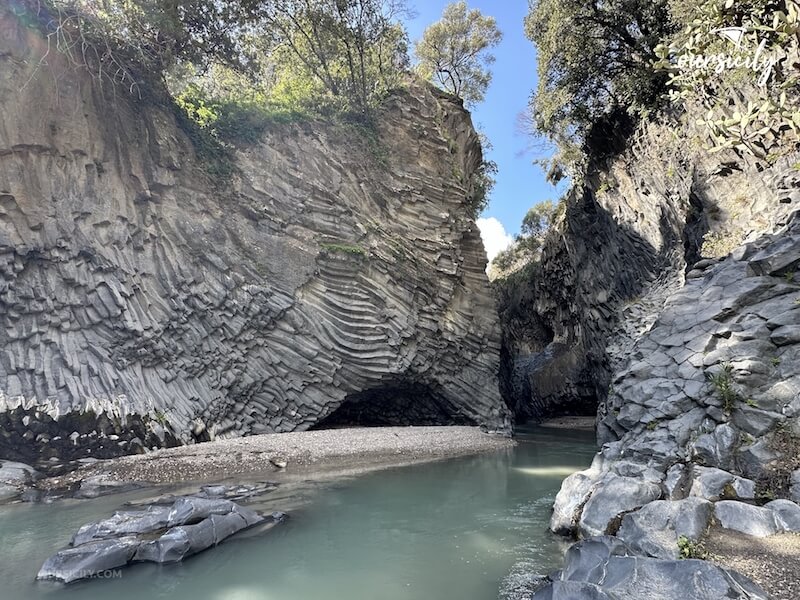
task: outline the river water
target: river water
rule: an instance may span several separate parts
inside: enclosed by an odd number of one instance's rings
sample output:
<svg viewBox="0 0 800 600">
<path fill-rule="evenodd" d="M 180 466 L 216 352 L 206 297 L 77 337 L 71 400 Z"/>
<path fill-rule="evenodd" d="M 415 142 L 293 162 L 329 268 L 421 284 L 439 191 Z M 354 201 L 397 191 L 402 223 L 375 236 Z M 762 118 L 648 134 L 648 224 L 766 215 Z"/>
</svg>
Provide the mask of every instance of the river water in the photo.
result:
<svg viewBox="0 0 800 600">
<path fill-rule="evenodd" d="M 526 598 L 525 588 L 531 578 L 559 568 L 565 543 L 547 532 L 551 504 L 564 476 L 588 466 L 595 451 L 592 434 L 534 427 L 520 434 L 517 448 L 483 455 L 371 472 L 360 476 L 297 486 L 265 496 L 257 508 L 266 510 L 289 509 L 290 521 L 260 536 L 234 538 L 209 551 L 172 566 L 137 565 L 121 570 L 118 577 L 80 582 L 66 586 L 33 580 L 45 557 L 66 544 L 80 524 L 105 517 L 137 494 L 79 501 L 71 500 L 45 505 L 24 504 L 0 507 L 0 536 L 4 553 L 0 565 L 0 598 L 11 600 L 57 599 L 62 600 L 134 600 L 166 598 L 181 600 L 480 600 Z"/>
</svg>

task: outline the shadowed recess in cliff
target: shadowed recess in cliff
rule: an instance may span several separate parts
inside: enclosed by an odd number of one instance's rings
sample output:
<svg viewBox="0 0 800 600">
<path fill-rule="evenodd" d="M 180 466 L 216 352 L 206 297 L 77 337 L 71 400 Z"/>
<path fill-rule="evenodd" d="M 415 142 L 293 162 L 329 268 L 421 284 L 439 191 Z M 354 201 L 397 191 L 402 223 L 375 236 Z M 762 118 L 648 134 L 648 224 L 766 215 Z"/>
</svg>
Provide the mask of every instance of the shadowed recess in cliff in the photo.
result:
<svg viewBox="0 0 800 600">
<path fill-rule="evenodd" d="M 437 425 L 476 425 L 475 420 L 460 412 L 457 407 L 446 401 L 434 388 L 418 383 L 397 381 L 380 387 L 349 395 L 336 410 L 315 425 L 313 429 L 322 429 L 349 426 L 414 426 Z"/>
<path fill-rule="evenodd" d="M 567 415 L 593 415 L 607 393 L 610 371 L 605 345 L 607 333 L 617 322 L 616 307 L 641 295 L 643 291 L 670 262 L 672 250 L 681 239 L 674 231 L 679 230 L 675 216 L 659 208 L 658 220 L 661 237 L 665 242 L 661 250 L 657 249 L 633 228 L 618 222 L 588 188 L 573 196 L 568 201 L 565 231 L 549 237 L 543 250 L 542 260 L 498 283 L 499 308 L 504 331 L 501 374 L 501 390 L 507 403 L 520 420 Z"/>
</svg>

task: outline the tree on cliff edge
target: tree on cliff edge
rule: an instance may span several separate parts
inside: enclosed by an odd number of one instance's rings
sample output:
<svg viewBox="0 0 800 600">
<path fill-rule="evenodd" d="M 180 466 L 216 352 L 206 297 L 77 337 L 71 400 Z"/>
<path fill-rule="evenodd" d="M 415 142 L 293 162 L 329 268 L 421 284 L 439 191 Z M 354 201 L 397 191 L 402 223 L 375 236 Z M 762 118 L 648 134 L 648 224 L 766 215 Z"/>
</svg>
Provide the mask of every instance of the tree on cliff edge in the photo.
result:
<svg viewBox="0 0 800 600">
<path fill-rule="evenodd" d="M 488 51 L 501 41 L 503 35 L 498 29 L 494 18 L 483 16 L 479 10 L 468 10 L 465 1 L 450 4 L 445 8 L 441 20 L 431 25 L 425 30 L 421 39 L 416 43 L 415 50 L 421 74 L 449 92 L 463 99 L 468 106 L 481 101 L 491 81 L 491 73 L 488 67 L 494 62 L 494 56 Z"/>
</svg>

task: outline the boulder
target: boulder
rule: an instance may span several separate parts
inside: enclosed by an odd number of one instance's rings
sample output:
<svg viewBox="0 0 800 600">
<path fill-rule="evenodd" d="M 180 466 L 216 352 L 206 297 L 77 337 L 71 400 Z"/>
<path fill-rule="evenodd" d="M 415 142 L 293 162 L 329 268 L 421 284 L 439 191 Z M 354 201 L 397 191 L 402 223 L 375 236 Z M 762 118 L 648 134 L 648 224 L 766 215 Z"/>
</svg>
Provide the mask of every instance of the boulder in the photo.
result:
<svg viewBox="0 0 800 600">
<path fill-rule="evenodd" d="M 15 499 L 19 497 L 20 491 L 18 487 L 13 485 L 5 484 L 0 483 L 0 503 L 7 502 Z"/>
<path fill-rule="evenodd" d="M 768 503 L 763 507 L 772 511 L 777 525 L 781 531 L 790 532 L 800 532 L 800 506 L 794 502 L 784 499 L 778 499 Z"/>
<path fill-rule="evenodd" d="M 703 560 L 669 560 L 637 556 L 633 550 L 616 538 L 604 536 L 584 540 L 572 545 L 566 553 L 564 569 L 552 577 L 553 581 L 537 591 L 533 596 L 533 600 L 582 600 L 590 598 L 616 600 L 643 600 L 666 599 L 697 600 L 768 600 L 769 596 L 757 585 L 746 577 Z"/>
<path fill-rule="evenodd" d="M 794 270 L 798 263 L 800 263 L 800 237 L 794 236 L 787 236 L 778 240 L 766 248 L 757 253 L 749 260 L 748 267 L 748 272 L 755 275 L 779 275 L 788 270 Z"/>
<path fill-rule="evenodd" d="M 694 467 L 693 471 L 694 477 L 689 495 L 693 497 L 698 497 L 713 501 L 721 499 L 753 499 L 755 495 L 755 482 L 735 475 L 717 468 L 709 467 Z"/>
<path fill-rule="evenodd" d="M 635 512 L 625 515 L 617 535 L 633 550 L 638 554 L 661 558 L 679 558 L 678 539 L 683 536 L 691 540 L 698 540 L 704 535 L 714 511 L 713 506 L 709 501 L 695 497 L 677 501 L 662 500 L 651 502 Z"/>
<path fill-rule="evenodd" d="M 134 511 L 118 511 L 110 518 L 82 526 L 74 536 L 70 547 L 58 552 L 46 560 L 36 579 L 54 579 L 65 582 L 90 577 L 104 570 L 120 567 L 134 561 L 147 561 L 161 563 L 175 562 L 214 546 L 240 531 L 258 524 L 273 526 L 285 520 L 285 513 L 276 512 L 266 519 L 255 511 L 224 499 L 212 499 L 189 496 L 176 498 L 171 506 L 153 505 Z"/>
<path fill-rule="evenodd" d="M 690 469 L 684 463 L 676 463 L 667 470 L 666 476 L 662 484 L 662 488 L 666 499 L 673 500 L 679 500 L 687 497 L 690 484 Z"/>
<path fill-rule="evenodd" d="M 732 458 L 733 451 L 739 440 L 739 435 L 729 424 L 723 423 L 716 427 L 713 433 L 709 433 L 699 436 L 692 445 L 692 451 L 696 460 L 708 466 L 726 469 L 730 468 L 732 462 Z"/>
<path fill-rule="evenodd" d="M 717 502 L 714 507 L 714 515 L 723 528 L 741 532 L 756 537 L 765 537 L 779 532 L 779 528 L 774 511 L 768 508 L 755 506 L 741 502 L 728 500 Z"/>
<path fill-rule="evenodd" d="M 741 448 L 737 454 L 737 464 L 739 468 L 744 476 L 753 479 L 757 479 L 767 474 L 765 467 L 775 460 L 778 456 L 770 447 L 769 441 L 765 439 L 761 439 L 748 446 Z"/>
<path fill-rule="evenodd" d="M 641 481 L 637 478 L 623 477 L 610 473 L 605 476 L 584 506 L 578 526 L 580 536 L 587 537 L 605 534 L 620 516 L 627 512 L 638 508 L 661 497 L 661 486 L 655 483 Z"/>
<path fill-rule="evenodd" d="M 580 518 L 580 511 L 590 496 L 597 481 L 596 473 L 589 470 L 572 474 L 565 479 L 556 497 L 550 522 L 550 530 L 561 535 L 574 535 L 577 525 Z"/>
<path fill-rule="evenodd" d="M 31 466 L 24 463 L 4 460 L 0 461 L 0 483 L 19 485 L 29 484 L 38 479 L 41 478 L 41 474 Z"/>
<path fill-rule="evenodd" d="M 55 580 L 68 583 L 81 579 L 89 578 L 104 571 L 121 567 L 127 564 L 133 557 L 140 543 L 140 539 L 134 535 L 112 539 L 93 541 L 74 547 L 61 550 L 46 560 L 36 576 L 38 580 Z"/>
</svg>

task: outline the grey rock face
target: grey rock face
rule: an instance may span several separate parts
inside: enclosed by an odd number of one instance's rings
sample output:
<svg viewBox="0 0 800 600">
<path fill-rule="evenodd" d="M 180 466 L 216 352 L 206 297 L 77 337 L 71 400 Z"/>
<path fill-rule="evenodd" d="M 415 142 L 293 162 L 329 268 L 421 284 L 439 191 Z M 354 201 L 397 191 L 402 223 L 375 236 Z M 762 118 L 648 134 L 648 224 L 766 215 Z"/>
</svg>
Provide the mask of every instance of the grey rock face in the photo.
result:
<svg viewBox="0 0 800 600">
<path fill-rule="evenodd" d="M 661 487 L 654 483 L 645 482 L 633 477 L 624 477 L 608 474 L 600 481 L 598 486 L 584 506 L 578 526 L 579 533 L 585 537 L 604 535 L 620 516 L 629 511 L 636 509 L 661 497 Z"/>
<path fill-rule="evenodd" d="M 740 440 L 739 432 L 727 423 L 722 423 L 715 428 L 714 432 L 701 435 L 691 446 L 694 460 L 702 464 L 723 469 L 730 469 L 733 459 L 733 452 Z"/>
<path fill-rule="evenodd" d="M 70 545 L 77 546 L 93 541 L 117 537 L 122 535 L 150 533 L 167 527 L 169 522 L 170 510 L 166 508 L 153 507 L 142 511 L 121 511 L 114 514 L 111 518 L 82 526 L 73 537 Z"/>
<path fill-rule="evenodd" d="M 511 417 L 498 391 L 500 328 L 485 272 L 485 252 L 466 203 L 475 190 L 473 175 L 481 160 L 480 147 L 467 111 L 428 87 L 415 87 L 388 102 L 377 121 L 387 160 L 377 160 L 358 132 L 317 122 L 271 129 L 261 143 L 236 154 L 237 174 L 216 187 L 171 114 L 117 93 L 111 101 L 94 89 L 95 81 L 54 54 L 42 65 L 33 32 L 2 13 L 0 95 L 0 347 L 0 456 L 40 459 L 52 456 L 109 456 L 216 437 L 308 429 L 329 417 L 380 423 L 474 423 L 507 433 Z M 73 115 L 54 108 L 66 105 L 83 107 Z M 37 63 L 46 70 L 30 77 Z"/>
<path fill-rule="evenodd" d="M 719 501 L 714 506 L 714 515 L 723 528 L 734 530 L 756 537 L 764 537 L 775 534 L 780 531 L 774 512 L 768 508 L 755 506 L 735 501 Z"/>
<path fill-rule="evenodd" d="M 720 469 L 705 467 L 694 467 L 694 479 L 688 495 L 714 501 L 722 499 L 753 499 L 755 495 L 755 481 L 739 477 Z"/>
<path fill-rule="evenodd" d="M 570 514 L 572 522 L 585 523 L 597 505 L 622 497 L 615 488 L 604 490 L 621 476 L 635 477 L 641 485 L 658 482 L 664 497 L 675 501 L 687 496 L 718 502 L 714 513 L 723 526 L 754 535 L 770 535 L 782 529 L 773 510 L 727 500 L 755 498 L 756 480 L 767 474 L 774 465 L 793 456 L 781 457 L 774 439 L 800 425 L 800 344 L 776 345 L 771 333 L 800 317 L 800 286 L 782 275 L 782 269 L 794 264 L 794 258 L 781 259 L 781 252 L 793 253 L 794 244 L 783 240 L 800 240 L 800 218 L 791 218 L 783 230 L 740 248 L 727 259 L 706 265 L 703 277 L 693 278 L 667 301 L 664 311 L 646 334 L 634 345 L 628 361 L 614 375 L 613 390 L 601 412 L 598 435 L 605 444 L 596 462 L 597 468 L 571 477 L 564 487 L 568 490 L 584 476 L 591 479 L 591 498 L 575 501 L 572 494 L 558 494 L 554 515 Z M 763 265 L 750 268 L 752 257 L 768 257 L 778 266 L 779 272 L 763 271 Z M 583 535 L 605 533 L 605 516 L 594 526 L 584 529 Z M 793 522 L 794 510 L 786 504 L 781 514 L 787 523 Z M 559 531 L 568 531 L 561 518 Z"/>
<path fill-rule="evenodd" d="M 796 150 L 765 169 L 763 161 L 740 158 L 732 154 L 710 154 L 679 141 L 696 137 L 692 117 L 686 123 L 643 124 L 632 138 L 624 140 L 625 151 L 615 159 L 599 164 L 584 187 L 567 196 L 563 220 L 556 225 L 543 246 L 540 265 L 526 274 L 521 272 L 498 285 L 504 340 L 510 361 L 504 366 L 504 393 L 520 412 L 535 416 L 567 412 L 591 413 L 616 385 L 613 374 L 625 365 L 636 343 L 654 327 L 669 298 L 687 282 L 702 286 L 724 255 L 738 246 L 780 229 L 797 206 L 800 176 L 794 166 L 800 158 Z M 673 358 L 682 363 L 687 359 L 680 355 L 688 345 L 706 344 L 701 338 L 692 339 L 689 328 L 664 335 L 664 349 L 648 349 L 646 365 L 639 365 L 666 383 Z M 777 248 L 750 252 L 755 262 L 747 274 L 761 276 L 783 275 L 792 269 L 796 248 L 792 240 Z M 645 417 L 655 423 L 682 407 L 678 403 L 649 406 Z M 793 321 L 770 342 L 778 344 L 794 339 Z M 695 396 L 705 380 L 694 380 L 687 396 Z M 728 469 L 727 464 L 708 464 Z M 706 320 L 699 312 L 696 321 Z M 614 423 L 601 423 L 601 429 Z"/>
<path fill-rule="evenodd" d="M 575 473 L 565 479 L 557 495 L 550 523 L 550 528 L 553 532 L 563 535 L 574 535 L 584 505 L 589 498 L 594 487 L 597 482 L 599 474 L 598 470 Z"/>
<path fill-rule="evenodd" d="M 103 571 L 121 567 L 133 561 L 145 561 L 161 563 L 176 562 L 216 545 L 238 532 L 259 524 L 273 526 L 285 520 L 286 514 L 277 512 L 266 518 L 252 510 L 227 500 L 188 496 L 179 498 L 170 506 L 152 505 L 143 510 L 118 512 L 108 519 L 82 526 L 72 539 L 71 547 L 59 551 L 45 561 L 36 579 L 51 579 L 67 583 L 80 579 L 89 578 Z"/>
<path fill-rule="evenodd" d="M 668 469 L 662 487 L 664 491 L 664 497 L 669 500 L 681 500 L 688 496 L 690 484 L 690 470 L 685 464 L 677 463 Z"/>
<path fill-rule="evenodd" d="M 706 500 L 698 498 L 689 498 L 672 502 L 664 500 L 652 502 L 635 512 L 625 515 L 617 535 L 621 539 L 636 553 L 657 558 L 679 558 L 678 539 L 683 536 L 690 540 L 698 540 L 705 534 L 714 511 L 713 505 Z"/>
<path fill-rule="evenodd" d="M 776 524 L 781 531 L 790 532 L 800 532 L 800 507 L 797 503 L 784 499 L 778 499 L 768 503 L 763 507 L 772 511 L 775 518 Z"/>
<path fill-rule="evenodd" d="M 613 600 L 651 600 L 655 598 L 680 598 L 684 600 L 718 600 L 722 598 L 741 600 L 768 600 L 769 596 L 752 581 L 734 572 L 718 567 L 707 561 L 695 560 L 668 560 L 637 556 L 635 552 L 616 538 L 610 537 L 596 537 L 576 543 L 567 551 L 564 568 L 554 577 L 554 582 L 537 591 L 533 596 L 534 600 L 599 598 Z"/>
</svg>

